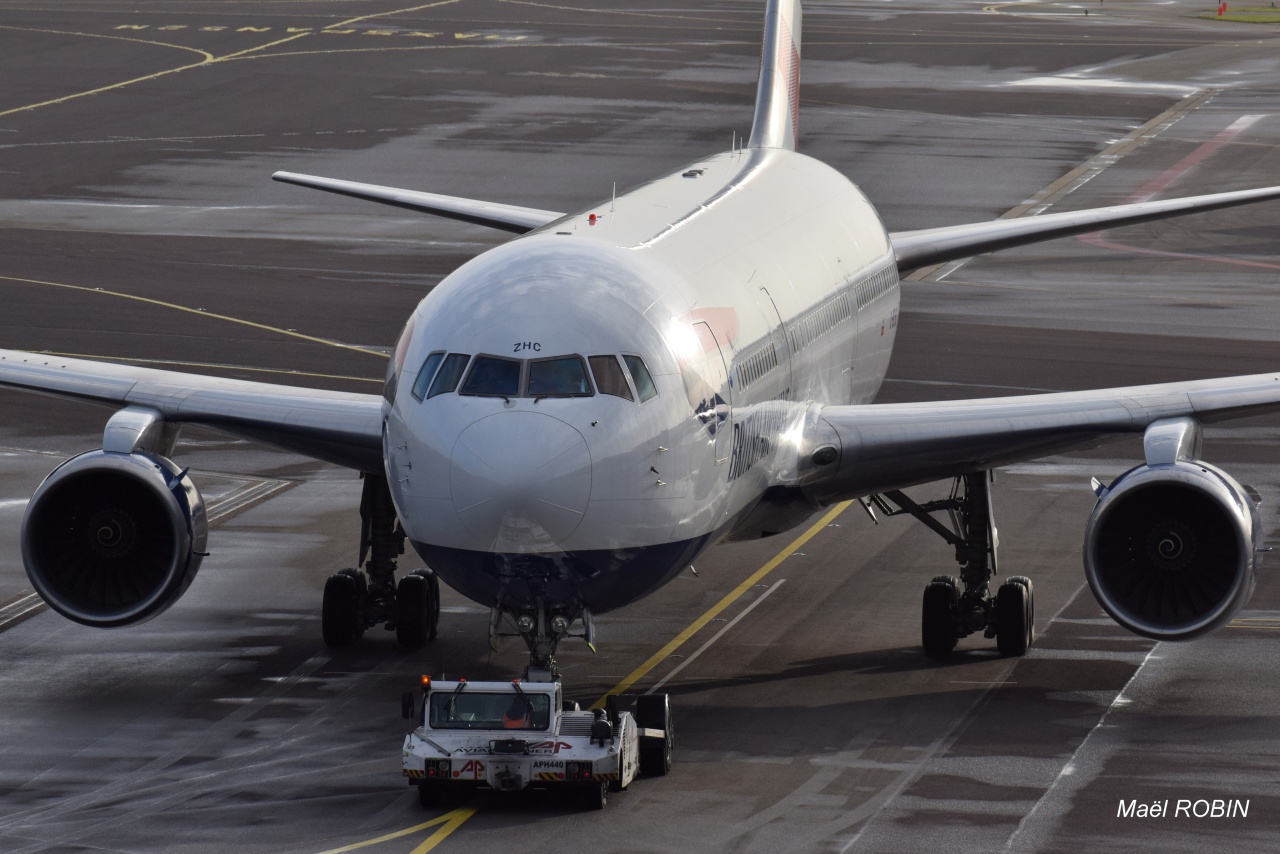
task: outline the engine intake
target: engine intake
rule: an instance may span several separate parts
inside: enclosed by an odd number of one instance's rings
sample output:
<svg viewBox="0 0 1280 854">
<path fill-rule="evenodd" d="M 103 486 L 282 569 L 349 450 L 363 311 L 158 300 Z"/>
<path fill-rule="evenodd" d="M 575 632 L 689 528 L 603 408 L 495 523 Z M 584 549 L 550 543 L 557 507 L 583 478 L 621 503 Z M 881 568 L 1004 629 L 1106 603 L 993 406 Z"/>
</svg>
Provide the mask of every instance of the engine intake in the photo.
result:
<svg viewBox="0 0 1280 854">
<path fill-rule="evenodd" d="M 1218 468 L 1199 461 L 1181 460 L 1168 464 L 1139 466 L 1122 475 L 1100 496 L 1086 527 L 1084 550 L 1086 576 L 1094 596 L 1116 622 L 1135 633 L 1159 640 L 1186 640 L 1211 632 L 1228 622 L 1250 598 L 1256 579 L 1256 538 L 1259 527 L 1256 506 L 1236 481 Z"/>
<path fill-rule="evenodd" d="M 207 522 L 202 498 L 185 471 L 166 458 L 148 452 L 118 453 L 96 450 L 68 459 L 47 477 L 30 501 L 23 521 L 21 537 L 24 565 L 33 586 L 53 609 L 76 622 L 97 627 L 114 627 L 141 623 L 164 611 L 184 593 L 195 577 L 203 558 L 207 535 Z"/>
</svg>

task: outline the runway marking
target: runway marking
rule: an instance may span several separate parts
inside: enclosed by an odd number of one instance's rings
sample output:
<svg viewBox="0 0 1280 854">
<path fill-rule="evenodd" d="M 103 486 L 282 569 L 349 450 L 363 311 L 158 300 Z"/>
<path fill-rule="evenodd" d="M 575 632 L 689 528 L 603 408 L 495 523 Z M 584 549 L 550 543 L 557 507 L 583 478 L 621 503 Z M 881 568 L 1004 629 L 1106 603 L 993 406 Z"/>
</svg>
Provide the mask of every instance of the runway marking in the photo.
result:
<svg viewBox="0 0 1280 854">
<path fill-rule="evenodd" d="M 413 850 L 412 854 L 425 854 L 434 848 L 478 810 L 476 806 L 460 807 L 424 823 L 372 839 L 322 852 L 319 854 L 341 854 L 413 834 L 438 825 L 442 825 L 439 829 L 420 845 Z"/>
<path fill-rule="evenodd" d="M 590 706 L 591 709 L 602 708 L 608 694 L 620 694 L 625 692 L 743 595 L 775 569 L 787 558 L 802 547 L 849 507 L 853 502 L 845 501 L 838 504 L 824 515 L 821 519 L 725 596 L 715 605 L 695 620 L 663 647 Z"/>
<path fill-rule="evenodd" d="M 435 2 L 400 9 L 360 16 L 336 23 L 316 31 L 298 33 L 257 46 L 217 57 L 201 50 L 195 51 L 205 56 L 201 61 L 169 69 L 45 101 L 0 111 L 0 117 L 63 103 L 80 98 L 115 90 L 138 83 L 148 81 L 195 68 L 227 61 L 282 44 L 329 30 L 376 18 L 386 17 L 456 3 L 461 0 L 435 0 Z M 87 34 L 82 34 L 91 37 L 103 37 Z"/>
<path fill-rule="evenodd" d="M 68 358 L 76 358 L 103 361 L 206 368 L 224 370 L 277 374 L 377 384 L 382 385 L 385 381 L 375 378 L 328 374 L 287 369 L 278 369 L 219 363 L 210 363 L 176 360 L 135 358 L 97 354 L 88 354 L 41 350 L 30 352 Z"/>
<path fill-rule="evenodd" d="M 1184 157 L 1179 162 L 1148 182 L 1123 203 L 1130 204 L 1147 201 L 1233 139 L 1263 118 L 1267 118 L 1268 114 L 1243 115 L 1225 129 Z"/>
<path fill-rule="evenodd" d="M 273 30 L 282 31 L 287 35 L 298 36 L 317 34 L 332 35 L 355 35 L 381 37 L 438 38 L 446 33 L 418 30 L 369 29 L 341 28 L 344 24 L 335 24 L 328 27 L 249 27 L 177 25 L 122 24 L 113 28 L 118 31 L 172 31 L 189 30 L 193 32 L 225 32 L 265 34 Z M 497 33 L 471 32 L 453 33 L 456 39 L 480 38 L 490 40 L 517 42 L 529 39 L 528 35 L 505 35 Z M 199 50 L 178 45 L 164 45 L 204 53 Z M 93 36 L 94 34 L 68 33 L 61 34 Z M 211 61 L 218 59 L 209 54 Z M 96 36 L 103 38 L 112 38 L 112 36 Z M 54 34 L 59 31 L 48 30 Z M 28 29 L 15 27 L 10 29 Z M 124 40 L 145 41 L 139 39 Z"/>
<path fill-rule="evenodd" d="M 645 694 L 652 694 L 670 681 L 736 625 L 742 619 L 786 581 L 786 579 L 779 579 L 763 593 L 698 649 L 686 658 L 662 679 L 647 690 Z"/>
<path fill-rule="evenodd" d="M 1269 113 L 1242 116 L 1166 170 L 1145 184 L 1126 200 L 1125 204 L 1136 203 L 1149 200 L 1260 120 L 1269 117 Z M 1206 261 L 1231 265 L 1271 269 L 1280 269 L 1279 264 L 1204 254 L 1159 250 L 1111 241 L 1105 238 L 1106 230 L 1076 236 L 1079 242 L 1102 248 L 1138 254 Z"/>
<path fill-rule="evenodd" d="M 19 594 L 19 598 L 0 609 L 0 633 L 46 610 L 47 606 L 42 598 L 32 589 Z"/>
<path fill-rule="evenodd" d="M 1075 774 L 1077 759 L 1097 732 L 1102 729 L 1111 713 L 1116 709 L 1130 704 L 1131 700 L 1126 696 L 1126 692 L 1159 647 L 1158 641 L 1147 653 L 1139 665 L 1098 721 L 1081 742 L 1049 787 L 1030 810 L 1019 822 L 1016 828 L 1007 840 L 1004 848 L 1006 852 L 1013 850 L 1014 842 L 1036 813 L 1064 779 Z"/>
<path fill-rule="evenodd" d="M 199 54 L 209 60 L 214 60 L 214 56 L 206 51 L 197 48 L 152 40 L 134 38 L 123 36 L 108 35 L 29 27 L 22 27 L 10 25 L 0 25 L 0 30 L 9 30 L 25 32 L 32 32 L 123 41 L 163 47 L 192 52 Z"/>
<path fill-rule="evenodd" d="M 386 358 L 387 354 L 378 351 L 308 335 L 294 331 L 256 322 L 146 297 L 92 287 L 47 281 L 0 275 L 0 281 L 6 281 L 47 286 L 107 296 L 111 296 L 158 306 L 199 316 L 228 322 L 324 345 Z"/>
<path fill-rule="evenodd" d="M 299 56 L 377 52 L 447 50 L 490 50 L 522 48 L 527 49 L 594 49 L 667 48 L 683 46 L 705 46 L 706 41 L 625 42 L 599 42 L 584 44 L 574 42 L 558 43 L 531 43 L 517 44 L 495 43 L 438 44 L 395 47 L 382 46 L 378 47 L 291 51 L 238 57 L 236 61 L 270 59 Z M 723 41 L 716 44 L 726 46 L 739 45 L 750 46 L 751 42 L 743 41 L 737 42 Z"/>
</svg>

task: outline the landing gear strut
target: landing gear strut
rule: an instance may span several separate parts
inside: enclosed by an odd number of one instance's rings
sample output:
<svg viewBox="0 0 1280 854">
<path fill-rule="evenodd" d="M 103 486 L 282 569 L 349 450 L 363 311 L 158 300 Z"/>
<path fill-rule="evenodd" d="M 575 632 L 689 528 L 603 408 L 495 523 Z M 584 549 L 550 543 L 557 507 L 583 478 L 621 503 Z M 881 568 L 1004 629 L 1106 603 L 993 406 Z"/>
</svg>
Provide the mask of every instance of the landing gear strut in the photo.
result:
<svg viewBox="0 0 1280 854">
<path fill-rule="evenodd" d="M 380 474 L 364 474 L 361 508 L 362 531 L 359 561 L 365 569 L 344 569 L 329 578 L 325 585 L 322 609 L 322 634 L 326 645 L 337 648 L 351 646 L 369 628 L 382 623 L 387 630 L 394 630 L 401 647 L 415 649 L 436 638 L 440 606 L 439 581 L 430 569 L 418 569 L 396 582 L 397 557 L 404 553 L 405 534 L 398 521 L 386 480 Z"/>
<path fill-rule="evenodd" d="M 1002 655 L 1023 656 L 1034 640 L 1034 601 L 1032 581 L 1023 576 L 1009 577 L 991 597 L 988 584 L 997 571 L 998 538 L 992 513 L 990 485 L 994 477 L 988 471 L 955 477 L 949 498 L 920 504 L 898 490 L 870 496 L 866 502 L 888 516 L 911 514 L 954 547 L 961 578 L 937 576 L 926 586 L 923 597 L 921 634 L 924 651 L 932 657 L 944 657 L 953 650 L 958 639 L 981 630 L 987 638 L 994 638 Z M 931 515 L 941 511 L 949 512 L 950 529 Z"/>
</svg>

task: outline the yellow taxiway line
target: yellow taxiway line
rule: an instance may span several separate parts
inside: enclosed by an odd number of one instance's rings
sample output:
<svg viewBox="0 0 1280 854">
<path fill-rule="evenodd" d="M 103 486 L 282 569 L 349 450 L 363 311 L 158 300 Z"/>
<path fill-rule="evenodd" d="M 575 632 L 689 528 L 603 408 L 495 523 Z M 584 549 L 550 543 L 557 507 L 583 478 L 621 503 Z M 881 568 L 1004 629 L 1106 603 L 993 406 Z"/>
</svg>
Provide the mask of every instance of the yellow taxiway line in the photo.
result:
<svg viewBox="0 0 1280 854">
<path fill-rule="evenodd" d="M 376 18 L 387 17 L 460 2 L 460 0 L 437 0 L 433 2 L 390 11 L 359 16 L 330 25 L 316 31 L 297 34 L 222 56 L 216 56 L 199 49 L 159 42 L 146 42 L 160 46 L 188 50 L 200 54 L 204 57 L 199 61 L 118 82 L 36 103 L 0 111 L 0 117 L 63 103 L 84 97 L 115 90 L 139 83 L 195 68 L 228 61 L 315 34 Z M 66 33 L 70 35 L 90 37 L 106 37 L 82 33 Z M 25 29 L 20 27 L 6 27 L 6 29 Z M 121 38 L 121 40 L 145 41 Z"/>
<path fill-rule="evenodd" d="M 715 605 L 699 617 L 674 638 L 593 704 L 590 709 L 602 708 L 608 694 L 619 694 L 624 693 L 749 590 L 775 569 L 788 557 L 803 546 L 850 506 L 852 502 L 846 501 L 838 504 L 772 559 L 743 581 Z"/>
<path fill-rule="evenodd" d="M 53 287 L 121 298 L 158 306 L 203 317 L 224 321 L 324 345 L 380 357 L 387 358 L 387 353 L 308 335 L 291 330 L 234 317 L 210 312 L 157 299 L 92 287 L 17 277 L 0 275 L 0 281 L 4 281 Z"/>
</svg>

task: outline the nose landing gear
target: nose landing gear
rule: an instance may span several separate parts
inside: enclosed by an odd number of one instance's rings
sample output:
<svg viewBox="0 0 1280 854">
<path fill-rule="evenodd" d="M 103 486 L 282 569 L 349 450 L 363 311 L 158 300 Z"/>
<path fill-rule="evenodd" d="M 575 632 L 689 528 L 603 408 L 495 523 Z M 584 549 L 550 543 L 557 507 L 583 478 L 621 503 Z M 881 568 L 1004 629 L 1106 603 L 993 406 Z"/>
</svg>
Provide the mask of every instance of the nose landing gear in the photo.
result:
<svg viewBox="0 0 1280 854">
<path fill-rule="evenodd" d="M 330 577 L 325 584 L 321 617 L 323 638 L 326 645 L 335 648 L 349 647 L 371 627 L 382 623 L 387 630 L 395 630 L 400 646 L 410 649 L 419 648 L 437 637 L 440 604 L 439 581 L 430 569 L 418 569 L 396 582 L 397 557 L 404 553 L 405 534 L 397 519 L 386 480 L 382 475 L 366 474 L 364 478 L 361 511 L 362 526 L 360 560 L 365 569 L 344 569 Z"/>
<path fill-rule="evenodd" d="M 524 640 L 529 650 L 529 664 L 523 677 L 526 681 L 543 682 L 559 680 L 560 675 L 554 658 L 559 642 L 566 638 L 582 638 L 594 653 L 594 622 L 590 610 L 579 604 L 549 606 L 540 600 L 531 608 L 500 603 L 491 610 L 489 637 L 491 647 L 496 650 L 499 638 L 517 636 Z M 574 635 L 569 631 L 578 620 L 582 620 L 583 632 Z M 504 618 L 515 631 L 503 631 Z"/>
<path fill-rule="evenodd" d="M 867 510 L 873 506 L 887 516 L 910 514 L 953 546 L 961 571 L 960 579 L 950 576 L 936 576 L 925 588 L 922 606 L 921 639 L 925 653 L 938 659 L 952 652 L 958 639 L 982 630 L 986 638 L 994 638 L 1002 655 L 1023 656 L 1034 641 L 1034 598 L 1032 582 L 1024 576 L 1009 577 L 991 597 L 988 581 L 997 574 L 998 537 L 992 511 L 990 485 L 994 476 L 987 470 L 955 478 L 948 499 L 919 504 L 898 490 L 868 497 Z M 932 516 L 941 510 L 950 515 L 950 529 Z"/>
</svg>

